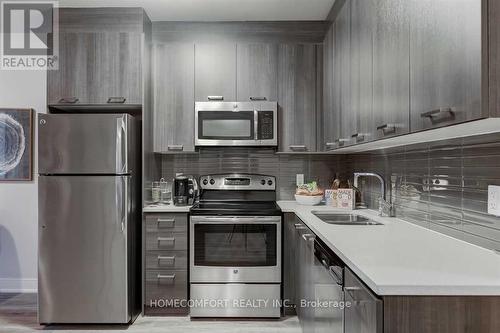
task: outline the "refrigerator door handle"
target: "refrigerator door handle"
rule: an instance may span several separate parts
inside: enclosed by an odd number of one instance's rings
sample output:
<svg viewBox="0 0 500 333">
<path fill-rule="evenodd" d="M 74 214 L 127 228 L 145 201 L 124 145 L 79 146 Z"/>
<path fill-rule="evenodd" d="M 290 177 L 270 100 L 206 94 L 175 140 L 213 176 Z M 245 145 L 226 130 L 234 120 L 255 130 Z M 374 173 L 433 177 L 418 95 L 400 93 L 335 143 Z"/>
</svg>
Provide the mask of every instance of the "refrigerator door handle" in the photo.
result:
<svg viewBox="0 0 500 333">
<path fill-rule="evenodd" d="M 115 201 L 118 219 L 120 224 L 121 232 L 123 233 L 125 232 L 127 212 L 127 204 L 126 200 L 128 191 L 126 181 L 123 177 L 118 177 L 116 184 L 116 194 Z"/>
<path fill-rule="evenodd" d="M 127 132 L 125 115 L 121 117 L 116 119 L 116 173 L 127 173 L 127 163 L 128 159 L 127 152 Z"/>
</svg>

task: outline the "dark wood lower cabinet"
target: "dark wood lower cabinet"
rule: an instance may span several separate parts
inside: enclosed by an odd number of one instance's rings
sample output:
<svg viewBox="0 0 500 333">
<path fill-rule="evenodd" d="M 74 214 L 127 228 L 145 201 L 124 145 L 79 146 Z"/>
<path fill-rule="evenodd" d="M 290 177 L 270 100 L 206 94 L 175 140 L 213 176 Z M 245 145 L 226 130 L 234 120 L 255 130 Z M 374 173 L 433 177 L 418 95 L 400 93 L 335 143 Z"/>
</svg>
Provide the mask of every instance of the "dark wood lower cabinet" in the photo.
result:
<svg viewBox="0 0 500 333">
<path fill-rule="evenodd" d="M 186 315 L 190 312 L 187 306 L 188 296 L 188 250 L 187 213 L 161 213 L 159 214 L 147 214 L 145 218 L 144 237 L 144 282 L 143 286 L 144 290 L 143 304 L 144 308 L 144 315 Z"/>
<path fill-rule="evenodd" d="M 476 296 L 395 296 L 391 297 L 384 297 L 384 333 L 489 333 L 500 332 L 500 297 Z"/>
</svg>

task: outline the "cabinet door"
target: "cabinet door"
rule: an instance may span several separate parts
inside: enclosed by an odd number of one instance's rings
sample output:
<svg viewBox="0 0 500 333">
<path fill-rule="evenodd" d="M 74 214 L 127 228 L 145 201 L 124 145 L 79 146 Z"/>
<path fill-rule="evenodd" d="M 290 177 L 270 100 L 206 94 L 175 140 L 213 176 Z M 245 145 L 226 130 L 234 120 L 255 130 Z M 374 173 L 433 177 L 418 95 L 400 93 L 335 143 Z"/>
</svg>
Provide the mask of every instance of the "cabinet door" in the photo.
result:
<svg viewBox="0 0 500 333">
<path fill-rule="evenodd" d="M 153 72 L 154 78 L 154 152 L 194 151 L 194 74 L 194 44 L 171 43 L 173 44 L 159 44 L 155 46 L 153 55 L 154 59 L 154 68 Z"/>
<path fill-rule="evenodd" d="M 207 101 L 209 96 L 222 96 L 225 101 L 236 101 L 236 44 L 195 44 L 195 95 L 196 101 Z"/>
<path fill-rule="evenodd" d="M 68 103 L 75 102 L 77 98 L 80 104 L 102 104 L 107 103 L 110 97 L 116 97 L 109 102 L 137 104 L 142 104 L 142 78 L 141 69 L 142 37 L 139 33 L 104 32 L 100 33 L 60 33 L 60 43 L 59 70 L 48 71 L 48 104 Z"/>
<path fill-rule="evenodd" d="M 89 59 L 95 52 L 95 41 L 94 34 L 86 33 L 59 33 L 59 52 L 58 69 L 47 71 L 47 90 L 48 94 L 47 99 L 47 104 L 54 104 L 61 103 L 65 101 L 70 102 L 76 98 L 82 103 L 90 103 L 89 86 L 92 82 L 92 73 L 89 69 Z"/>
<path fill-rule="evenodd" d="M 347 268 L 345 268 L 344 288 L 345 294 L 345 302 L 350 305 L 345 307 L 344 326 L 344 333 L 382 333 L 383 329 L 383 301 L 377 297 Z"/>
<path fill-rule="evenodd" d="M 277 79 L 278 57 L 278 44 L 237 44 L 237 101 L 247 101 L 253 99 L 264 99 L 270 101 L 277 101 Z"/>
<path fill-rule="evenodd" d="M 335 103 L 336 99 L 335 92 L 335 84 L 334 61 L 335 25 L 333 24 L 330 28 L 324 40 L 323 51 L 323 104 L 321 118 L 322 142 L 318 142 L 318 149 L 324 151 L 334 149 L 336 146 L 335 140 L 338 140 L 340 126 L 339 119 L 340 119 L 338 109 L 335 108 Z"/>
<path fill-rule="evenodd" d="M 373 0 L 351 0 L 351 39 L 350 48 L 351 52 L 350 61 L 351 74 L 350 79 L 351 88 L 350 92 L 351 116 L 351 143 L 360 143 L 370 141 L 376 132 L 373 128 L 372 113 L 372 107 L 373 101 L 372 96 L 373 92 L 372 59 L 373 54 L 372 45 L 373 15 Z"/>
<path fill-rule="evenodd" d="M 377 0 L 374 15 L 373 74 L 374 88 L 373 95 L 373 116 L 374 122 L 373 126 L 377 132 L 377 139 L 407 133 L 409 129 L 409 41 L 408 4 L 407 0 Z"/>
<path fill-rule="evenodd" d="M 316 45 L 310 44 L 282 44 L 279 46 L 278 87 L 279 115 L 280 132 L 279 150 L 284 152 L 305 151 L 316 151 Z"/>
<path fill-rule="evenodd" d="M 410 58 L 411 74 L 411 130 L 415 131 L 481 118 L 481 0 L 458 0 L 454 1 L 440 0 L 411 0 L 410 27 L 411 54 Z"/>
<path fill-rule="evenodd" d="M 346 2 L 346 3 L 341 10 L 337 19 L 336 26 L 338 40 L 337 46 L 339 50 L 340 90 L 340 120 L 341 124 L 340 133 L 340 139 L 341 145 L 352 144 L 351 137 L 353 130 L 354 115 L 351 102 L 351 31 L 350 2 Z"/>
</svg>

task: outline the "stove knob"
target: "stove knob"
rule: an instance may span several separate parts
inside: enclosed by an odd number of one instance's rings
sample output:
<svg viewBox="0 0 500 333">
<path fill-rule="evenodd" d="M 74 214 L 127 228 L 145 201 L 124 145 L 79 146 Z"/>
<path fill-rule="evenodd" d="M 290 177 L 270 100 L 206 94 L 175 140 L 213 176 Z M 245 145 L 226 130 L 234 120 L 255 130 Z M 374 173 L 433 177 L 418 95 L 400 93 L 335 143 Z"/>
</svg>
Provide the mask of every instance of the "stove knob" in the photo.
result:
<svg viewBox="0 0 500 333">
<path fill-rule="evenodd" d="M 273 185 L 273 181 L 272 180 L 268 180 L 268 182 L 267 182 L 269 186 L 272 186 Z"/>
<path fill-rule="evenodd" d="M 261 185 L 265 185 L 266 183 L 265 179 L 263 179 L 260 181 Z"/>
<path fill-rule="evenodd" d="M 215 184 L 215 180 L 214 179 L 210 179 L 210 184 L 213 185 Z"/>
<path fill-rule="evenodd" d="M 208 184 L 208 180 L 206 179 L 203 180 L 203 185 L 207 185 Z"/>
</svg>

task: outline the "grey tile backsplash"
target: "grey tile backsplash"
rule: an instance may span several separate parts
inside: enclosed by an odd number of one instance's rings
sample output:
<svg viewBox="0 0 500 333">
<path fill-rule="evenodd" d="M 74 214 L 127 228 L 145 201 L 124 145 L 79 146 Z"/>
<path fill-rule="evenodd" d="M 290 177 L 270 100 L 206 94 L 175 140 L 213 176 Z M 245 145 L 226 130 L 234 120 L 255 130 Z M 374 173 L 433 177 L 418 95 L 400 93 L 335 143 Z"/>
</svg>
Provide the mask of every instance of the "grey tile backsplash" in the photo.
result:
<svg viewBox="0 0 500 333">
<path fill-rule="evenodd" d="M 396 215 L 405 220 L 468 242 L 484 247 L 500 251 L 500 218 L 487 214 L 487 185 L 500 185 L 500 133 L 480 136 L 428 143 L 348 156 L 345 166 L 349 173 L 356 171 L 373 171 L 384 175 L 385 179 L 391 179 L 390 189 L 392 193 L 392 200 L 396 207 Z M 361 183 L 365 198 L 370 207 L 375 208 L 379 192 L 376 182 L 368 179 Z"/>
<path fill-rule="evenodd" d="M 277 177 L 278 199 L 285 200 L 293 199 L 296 173 L 303 173 L 306 181 L 317 180 L 323 188 L 329 185 L 336 173 L 343 175 L 351 175 L 356 171 L 372 171 L 382 174 L 386 180 L 395 205 L 397 217 L 416 224 L 483 247 L 500 251 L 500 218 L 487 214 L 487 185 L 500 185 L 500 133 L 480 136 L 407 146 L 361 154 L 345 155 L 298 155 L 276 154 L 273 149 L 250 148 L 202 148 L 198 154 L 158 155 L 163 177 L 172 179 L 176 172 L 196 175 L 237 172 L 273 175 Z M 379 195 L 379 185 L 373 179 L 361 179 L 361 185 L 364 195 L 363 199 L 371 208 L 376 208 Z"/>
<path fill-rule="evenodd" d="M 321 186 L 329 186 L 336 172 L 341 172 L 340 157 L 328 155 L 287 155 L 275 154 L 274 149 L 246 148 L 204 148 L 197 154 L 161 155 L 162 177 L 173 178 L 176 172 L 180 172 L 197 176 L 206 174 L 229 173 L 251 173 L 277 176 L 277 185 L 278 199 L 283 200 L 293 199 L 297 174 L 303 173 L 306 181 L 317 180 Z"/>
</svg>

